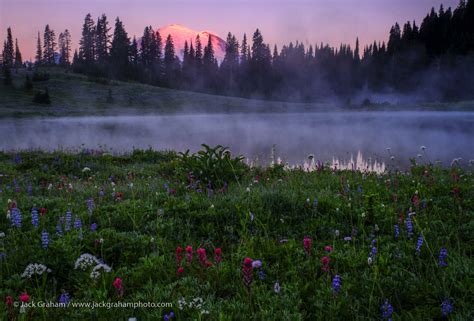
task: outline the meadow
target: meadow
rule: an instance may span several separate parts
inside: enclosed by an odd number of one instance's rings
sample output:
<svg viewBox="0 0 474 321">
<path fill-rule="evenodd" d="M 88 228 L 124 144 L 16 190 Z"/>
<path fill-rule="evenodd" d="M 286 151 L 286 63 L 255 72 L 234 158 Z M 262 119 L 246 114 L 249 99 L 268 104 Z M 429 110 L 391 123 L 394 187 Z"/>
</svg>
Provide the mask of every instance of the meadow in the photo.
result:
<svg viewBox="0 0 474 321">
<path fill-rule="evenodd" d="M 335 169 L 320 163 L 312 172 L 275 165 L 267 167 L 250 167 L 221 148 L 207 147 L 197 154 L 138 150 L 122 155 L 90 150 L 51 152 L 32 151 L 0 154 L 0 320 L 127 320 L 133 317 L 141 320 L 472 320 L 474 316 L 474 208 L 472 167 L 461 167 L 455 162 L 447 169 L 431 163 L 412 164 L 405 172 L 389 168 L 383 174 Z M 70 305 L 81 302 L 163 302 L 172 306 L 152 308 L 81 308 Z M 60 304 L 55 307 L 38 307 L 39 301 Z"/>
</svg>

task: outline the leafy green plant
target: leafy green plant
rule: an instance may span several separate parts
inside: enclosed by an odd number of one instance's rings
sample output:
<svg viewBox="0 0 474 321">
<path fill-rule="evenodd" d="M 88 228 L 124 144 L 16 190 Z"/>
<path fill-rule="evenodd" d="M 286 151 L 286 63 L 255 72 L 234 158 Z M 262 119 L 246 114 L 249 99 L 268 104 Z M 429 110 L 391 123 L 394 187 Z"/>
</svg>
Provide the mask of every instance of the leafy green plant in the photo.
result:
<svg viewBox="0 0 474 321">
<path fill-rule="evenodd" d="M 243 161 L 244 157 L 240 156 L 233 158 L 228 148 L 220 145 L 212 147 L 202 143 L 203 149 L 195 153 L 191 154 L 189 150 L 183 153 L 179 153 L 176 170 L 179 177 L 185 180 L 187 179 L 191 184 L 202 187 L 220 188 L 231 182 L 238 182 L 249 167 Z"/>
</svg>

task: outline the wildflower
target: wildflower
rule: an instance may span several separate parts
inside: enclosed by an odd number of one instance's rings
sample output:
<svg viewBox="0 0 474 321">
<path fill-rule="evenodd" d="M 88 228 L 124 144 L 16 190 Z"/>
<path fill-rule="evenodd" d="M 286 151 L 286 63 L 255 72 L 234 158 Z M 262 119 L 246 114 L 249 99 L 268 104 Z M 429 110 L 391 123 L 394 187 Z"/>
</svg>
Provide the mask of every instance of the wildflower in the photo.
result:
<svg viewBox="0 0 474 321">
<path fill-rule="evenodd" d="M 398 224 L 395 224 L 394 227 L 394 235 L 395 239 L 398 239 L 399 235 L 399 228 Z"/>
<path fill-rule="evenodd" d="M 408 235 L 408 239 L 411 239 L 413 234 L 413 228 L 412 221 L 410 217 L 409 216 L 406 220 L 407 231 Z"/>
<path fill-rule="evenodd" d="M 96 257 L 88 253 L 84 253 L 76 260 L 75 265 L 75 269 L 79 269 L 85 271 L 88 267 L 99 264 L 101 262 Z"/>
<path fill-rule="evenodd" d="M 59 297 L 58 302 L 62 304 L 66 304 L 65 305 L 69 303 L 70 301 L 70 297 L 68 293 L 67 292 L 63 292 Z"/>
<path fill-rule="evenodd" d="M 221 263 L 222 259 L 222 252 L 221 248 L 216 248 L 214 252 L 215 256 L 215 260 L 216 264 L 217 264 Z"/>
<path fill-rule="evenodd" d="M 45 230 L 44 229 L 41 236 L 42 246 L 44 249 L 48 248 L 49 244 L 49 233 Z"/>
<path fill-rule="evenodd" d="M 14 301 L 12 296 L 7 296 L 6 299 L 6 305 L 10 307 L 13 305 Z"/>
<path fill-rule="evenodd" d="M 182 256 L 183 249 L 179 246 L 176 248 L 175 255 L 175 260 L 177 265 L 179 266 L 181 263 L 183 257 Z"/>
<path fill-rule="evenodd" d="M 252 268 L 257 269 L 261 267 L 262 266 L 262 262 L 259 260 L 253 260 L 252 264 Z"/>
<path fill-rule="evenodd" d="M 123 295 L 124 289 L 122 283 L 122 279 L 117 277 L 113 282 L 112 284 L 116 291 L 117 296 L 122 297 Z"/>
<path fill-rule="evenodd" d="M 28 292 L 24 292 L 19 296 L 19 300 L 24 303 L 25 303 L 29 302 L 30 298 L 28 294 L 26 293 Z"/>
<path fill-rule="evenodd" d="M 93 279 L 97 279 L 101 276 L 100 272 L 101 268 L 103 271 L 108 273 L 112 271 L 111 270 L 110 266 L 107 265 L 102 263 L 100 263 L 95 266 L 90 274 L 90 277 Z"/>
<path fill-rule="evenodd" d="M 279 294 L 281 289 L 280 285 L 278 281 L 276 281 L 274 285 L 274 292 L 277 294 Z"/>
<path fill-rule="evenodd" d="M 344 236 L 344 241 L 351 241 L 352 239 L 352 237 L 350 236 L 346 236 L 345 238 Z"/>
<path fill-rule="evenodd" d="M 58 222 L 56 226 L 56 234 L 59 236 L 63 235 L 62 225 L 63 217 L 61 217 L 58 221 Z"/>
<path fill-rule="evenodd" d="M 263 270 L 260 270 L 258 273 L 260 280 L 264 281 L 266 278 L 266 277 Z"/>
<path fill-rule="evenodd" d="M 206 266 L 207 261 L 206 250 L 203 248 L 198 248 L 197 251 L 199 261 L 202 266 Z"/>
<path fill-rule="evenodd" d="M 90 214 L 92 214 L 92 212 L 94 208 L 95 207 L 93 198 L 89 198 L 86 203 L 87 203 L 87 207 Z"/>
<path fill-rule="evenodd" d="M 243 280 L 244 284 L 248 291 L 250 291 L 250 287 L 252 282 L 252 273 L 253 269 L 252 264 L 253 263 L 252 259 L 247 257 L 246 259 L 245 257 L 243 264 L 244 264 L 243 271 Z"/>
<path fill-rule="evenodd" d="M 35 207 L 33 207 L 31 212 L 32 218 L 32 225 L 36 228 L 38 228 L 39 224 L 38 212 Z"/>
<path fill-rule="evenodd" d="M 51 272 L 51 270 L 44 265 L 42 264 L 35 263 L 31 264 L 28 264 L 21 276 L 21 277 L 26 278 L 30 278 L 34 275 L 41 275 L 46 272 L 47 273 Z"/>
<path fill-rule="evenodd" d="M 453 309 L 453 307 L 452 303 L 450 299 L 444 299 L 441 305 L 441 310 L 444 317 L 445 315 L 445 317 L 452 313 Z"/>
<path fill-rule="evenodd" d="M 91 232 L 97 231 L 95 230 L 98 228 L 98 224 L 96 223 L 92 223 L 90 228 Z"/>
<path fill-rule="evenodd" d="M 77 229 L 81 229 L 82 227 L 82 223 L 80 218 L 76 217 L 74 223 L 74 227 Z"/>
<path fill-rule="evenodd" d="M 192 261 L 193 257 L 193 250 L 191 246 L 187 246 L 185 250 L 186 250 L 186 260 L 189 265 Z"/>
<path fill-rule="evenodd" d="M 315 197 L 313 201 L 313 207 L 316 208 L 317 208 L 318 204 L 318 198 Z"/>
<path fill-rule="evenodd" d="M 329 272 L 330 268 L 329 266 L 330 260 L 330 258 L 326 256 L 325 256 L 321 259 L 322 267 L 322 271 L 327 272 Z"/>
<path fill-rule="evenodd" d="M 441 248 L 439 258 L 439 265 L 440 267 L 444 267 L 448 265 L 446 261 L 447 255 L 447 249 L 445 248 Z"/>
<path fill-rule="evenodd" d="M 393 309 L 389 301 L 387 300 L 386 299 L 384 303 L 381 307 L 382 314 L 382 318 L 387 320 L 389 321 L 393 320 L 391 318 L 392 312 L 393 314 Z"/>
<path fill-rule="evenodd" d="M 303 241 L 304 249 L 306 256 L 310 256 L 310 254 L 312 243 L 312 239 L 308 237 L 305 237 Z"/>
<path fill-rule="evenodd" d="M 47 209 L 43 207 L 41 208 L 40 209 L 40 215 L 43 216 L 46 214 L 47 210 Z"/>
<path fill-rule="evenodd" d="M 333 247 L 329 245 L 328 245 L 324 247 L 324 250 L 329 253 L 331 253 L 333 251 Z"/>
<path fill-rule="evenodd" d="M 369 255 L 367 262 L 368 260 L 368 265 L 371 265 L 373 261 L 372 257 L 370 256 Z"/>
<path fill-rule="evenodd" d="M 423 237 L 424 236 L 420 235 L 417 242 L 416 250 L 416 254 L 419 255 L 421 250 L 421 246 L 423 245 Z"/>
<path fill-rule="evenodd" d="M 341 279 L 339 275 L 337 274 L 336 274 L 332 282 L 332 287 L 335 294 L 339 293 L 339 292 L 341 288 Z"/>
<path fill-rule="evenodd" d="M 15 207 L 11 209 L 11 214 L 12 226 L 17 228 L 21 228 L 21 223 L 22 219 L 20 210 L 16 207 Z"/>
<path fill-rule="evenodd" d="M 70 209 L 66 212 L 65 229 L 65 231 L 69 231 L 71 229 L 72 219 L 72 213 Z"/>
<path fill-rule="evenodd" d="M 335 236 L 338 237 L 339 237 L 340 233 L 340 231 L 336 229 L 335 232 Z"/>
<path fill-rule="evenodd" d="M 177 275 L 178 277 L 182 275 L 184 272 L 184 268 L 180 266 L 177 270 Z"/>
</svg>

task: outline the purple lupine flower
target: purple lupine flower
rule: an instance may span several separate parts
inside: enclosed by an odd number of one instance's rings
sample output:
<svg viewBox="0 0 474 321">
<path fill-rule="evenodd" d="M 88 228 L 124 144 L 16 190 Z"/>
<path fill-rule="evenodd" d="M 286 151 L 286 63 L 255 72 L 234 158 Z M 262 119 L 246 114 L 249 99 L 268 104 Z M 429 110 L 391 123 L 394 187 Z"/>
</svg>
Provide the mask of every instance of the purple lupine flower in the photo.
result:
<svg viewBox="0 0 474 321">
<path fill-rule="evenodd" d="M 87 201 L 87 206 L 90 214 L 91 214 L 95 206 L 93 198 L 89 198 Z"/>
<path fill-rule="evenodd" d="M 399 232 L 399 228 L 398 224 L 395 224 L 394 227 L 394 235 L 395 239 L 398 239 L 400 231 Z"/>
<path fill-rule="evenodd" d="M 49 244 L 49 233 L 45 230 L 44 229 L 41 235 L 42 246 L 44 249 L 48 248 Z"/>
<path fill-rule="evenodd" d="M 258 275 L 260 279 L 260 280 L 264 281 L 266 278 L 266 277 L 263 270 L 260 270 L 258 273 Z"/>
<path fill-rule="evenodd" d="M 99 194 L 102 199 L 105 195 L 105 193 L 103 189 L 101 189 L 99 193 Z"/>
<path fill-rule="evenodd" d="M 33 189 L 30 183 L 29 183 L 27 187 L 27 193 L 30 197 L 31 195 L 32 197 Z"/>
<path fill-rule="evenodd" d="M 409 216 L 406 220 L 406 223 L 408 235 L 408 239 L 411 239 L 413 234 L 413 228 L 412 221 L 410 217 Z"/>
<path fill-rule="evenodd" d="M 71 229 L 72 219 L 72 212 L 69 208 L 67 212 L 66 211 L 65 227 L 65 231 L 69 231 Z"/>
<path fill-rule="evenodd" d="M 317 208 L 318 203 L 318 199 L 316 196 L 313 201 L 313 207 L 316 208 Z"/>
<path fill-rule="evenodd" d="M 62 236 L 63 234 L 62 225 L 63 217 L 61 217 L 58 221 L 57 225 L 56 226 L 56 233 L 58 236 Z"/>
<path fill-rule="evenodd" d="M 341 287 L 341 279 L 339 275 L 337 274 L 336 274 L 332 282 L 332 287 L 335 294 L 336 294 L 340 291 Z"/>
<path fill-rule="evenodd" d="M 382 314 L 382 318 L 388 320 L 386 321 L 390 321 L 392 320 L 391 317 L 393 313 L 393 309 L 389 301 L 387 300 L 386 299 L 384 303 L 381 307 Z"/>
<path fill-rule="evenodd" d="M 59 303 L 67 305 L 70 301 L 70 297 L 68 293 L 67 292 L 63 292 L 60 296 L 58 300 L 59 302 Z"/>
<path fill-rule="evenodd" d="M 439 265 L 440 267 L 444 267 L 448 265 L 446 261 L 447 255 L 447 249 L 445 248 L 441 248 L 439 258 Z"/>
<path fill-rule="evenodd" d="M 74 228 L 79 229 L 83 228 L 82 227 L 82 223 L 80 218 L 76 217 L 74 223 Z"/>
<path fill-rule="evenodd" d="M 423 244 L 423 237 L 424 236 L 420 235 L 417 242 L 416 250 L 416 254 L 419 255 L 421 250 L 421 248 Z"/>
<path fill-rule="evenodd" d="M 97 223 L 92 223 L 90 228 L 91 232 L 97 231 L 96 230 L 98 226 Z"/>
<path fill-rule="evenodd" d="M 36 228 L 38 228 L 39 224 L 39 221 L 38 212 L 36 208 L 37 207 L 33 207 L 31 213 L 32 225 Z"/>
<path fill-rule="evenodd" d="M 16 207 L 13 207 L 11 211 L 11 216 L 12 226 L 17 228 L 21 228 L 22 221 L 21 214 L 20 210 Z"/>
<path fill-rule="evenodd" d="M 452 313 L 453 309 L 453 307 L 452 303 L 450 299 L 444 299 L 441 305 L 441 310 L 444 317 L 445 315 L 445 317 Z"/>
</svg>

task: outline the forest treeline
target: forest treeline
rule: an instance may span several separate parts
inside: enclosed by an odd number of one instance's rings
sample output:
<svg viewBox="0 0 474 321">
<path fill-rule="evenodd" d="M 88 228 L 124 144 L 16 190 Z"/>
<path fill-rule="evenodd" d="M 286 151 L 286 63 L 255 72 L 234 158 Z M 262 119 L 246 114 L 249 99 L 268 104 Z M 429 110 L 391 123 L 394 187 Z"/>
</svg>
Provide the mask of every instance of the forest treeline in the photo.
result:
<svg viewBox="0 0 474 321">
<path fill-rule="evenodd" d="M 120 19 L 116 17 L 113 30 L 105 13 L 96 20 L 89 14 L 85 17 L 78 49 L 72 53 L 72 42 L 70 32 L 66 29 L 56 37 L 56 32 L 47 24 L 42 35 L 38 34 L 34 67 L 56 65 L 93 77 L 135 81 L 164 87 L 227 95 L 295 101 L 313 101 L 335 96 L 349 99 L 361 92 L 390 92 L 423 95 L 428 99 L 449 100 L 474 98 L 474 0 L 462 0 L 455 9 L 441 7 L 430 11 L 419 25 L 414 21 L 401 24 L 395 23 L 390 29 L 387 42 L 375 42 L 360 49 L 358 38 L 353 49 L 348 43 L 335 48 L 323 43 L 307 46 L 300 42 L 291 42 L 280 49 L 265 42 L 262 33 L 257 29 L 249 40 L 245 34 L 240 42 L 233 33 L 227 33 L 225 59 L 219 64 L 215 56 L 211 38 L 203 39 L 197 38 L 185 43 L 182 61 L 178 56 L 171 35 L 161 35 L 150 26 L 145 27 L 141 38 L 130 37 Z M 18 68 L 24 65 L 17 41 L 13 41 L 12 32 L 9 27 L 2 55 L 4 78 L 7 85 L 11 68 Z"/>
</svg>

